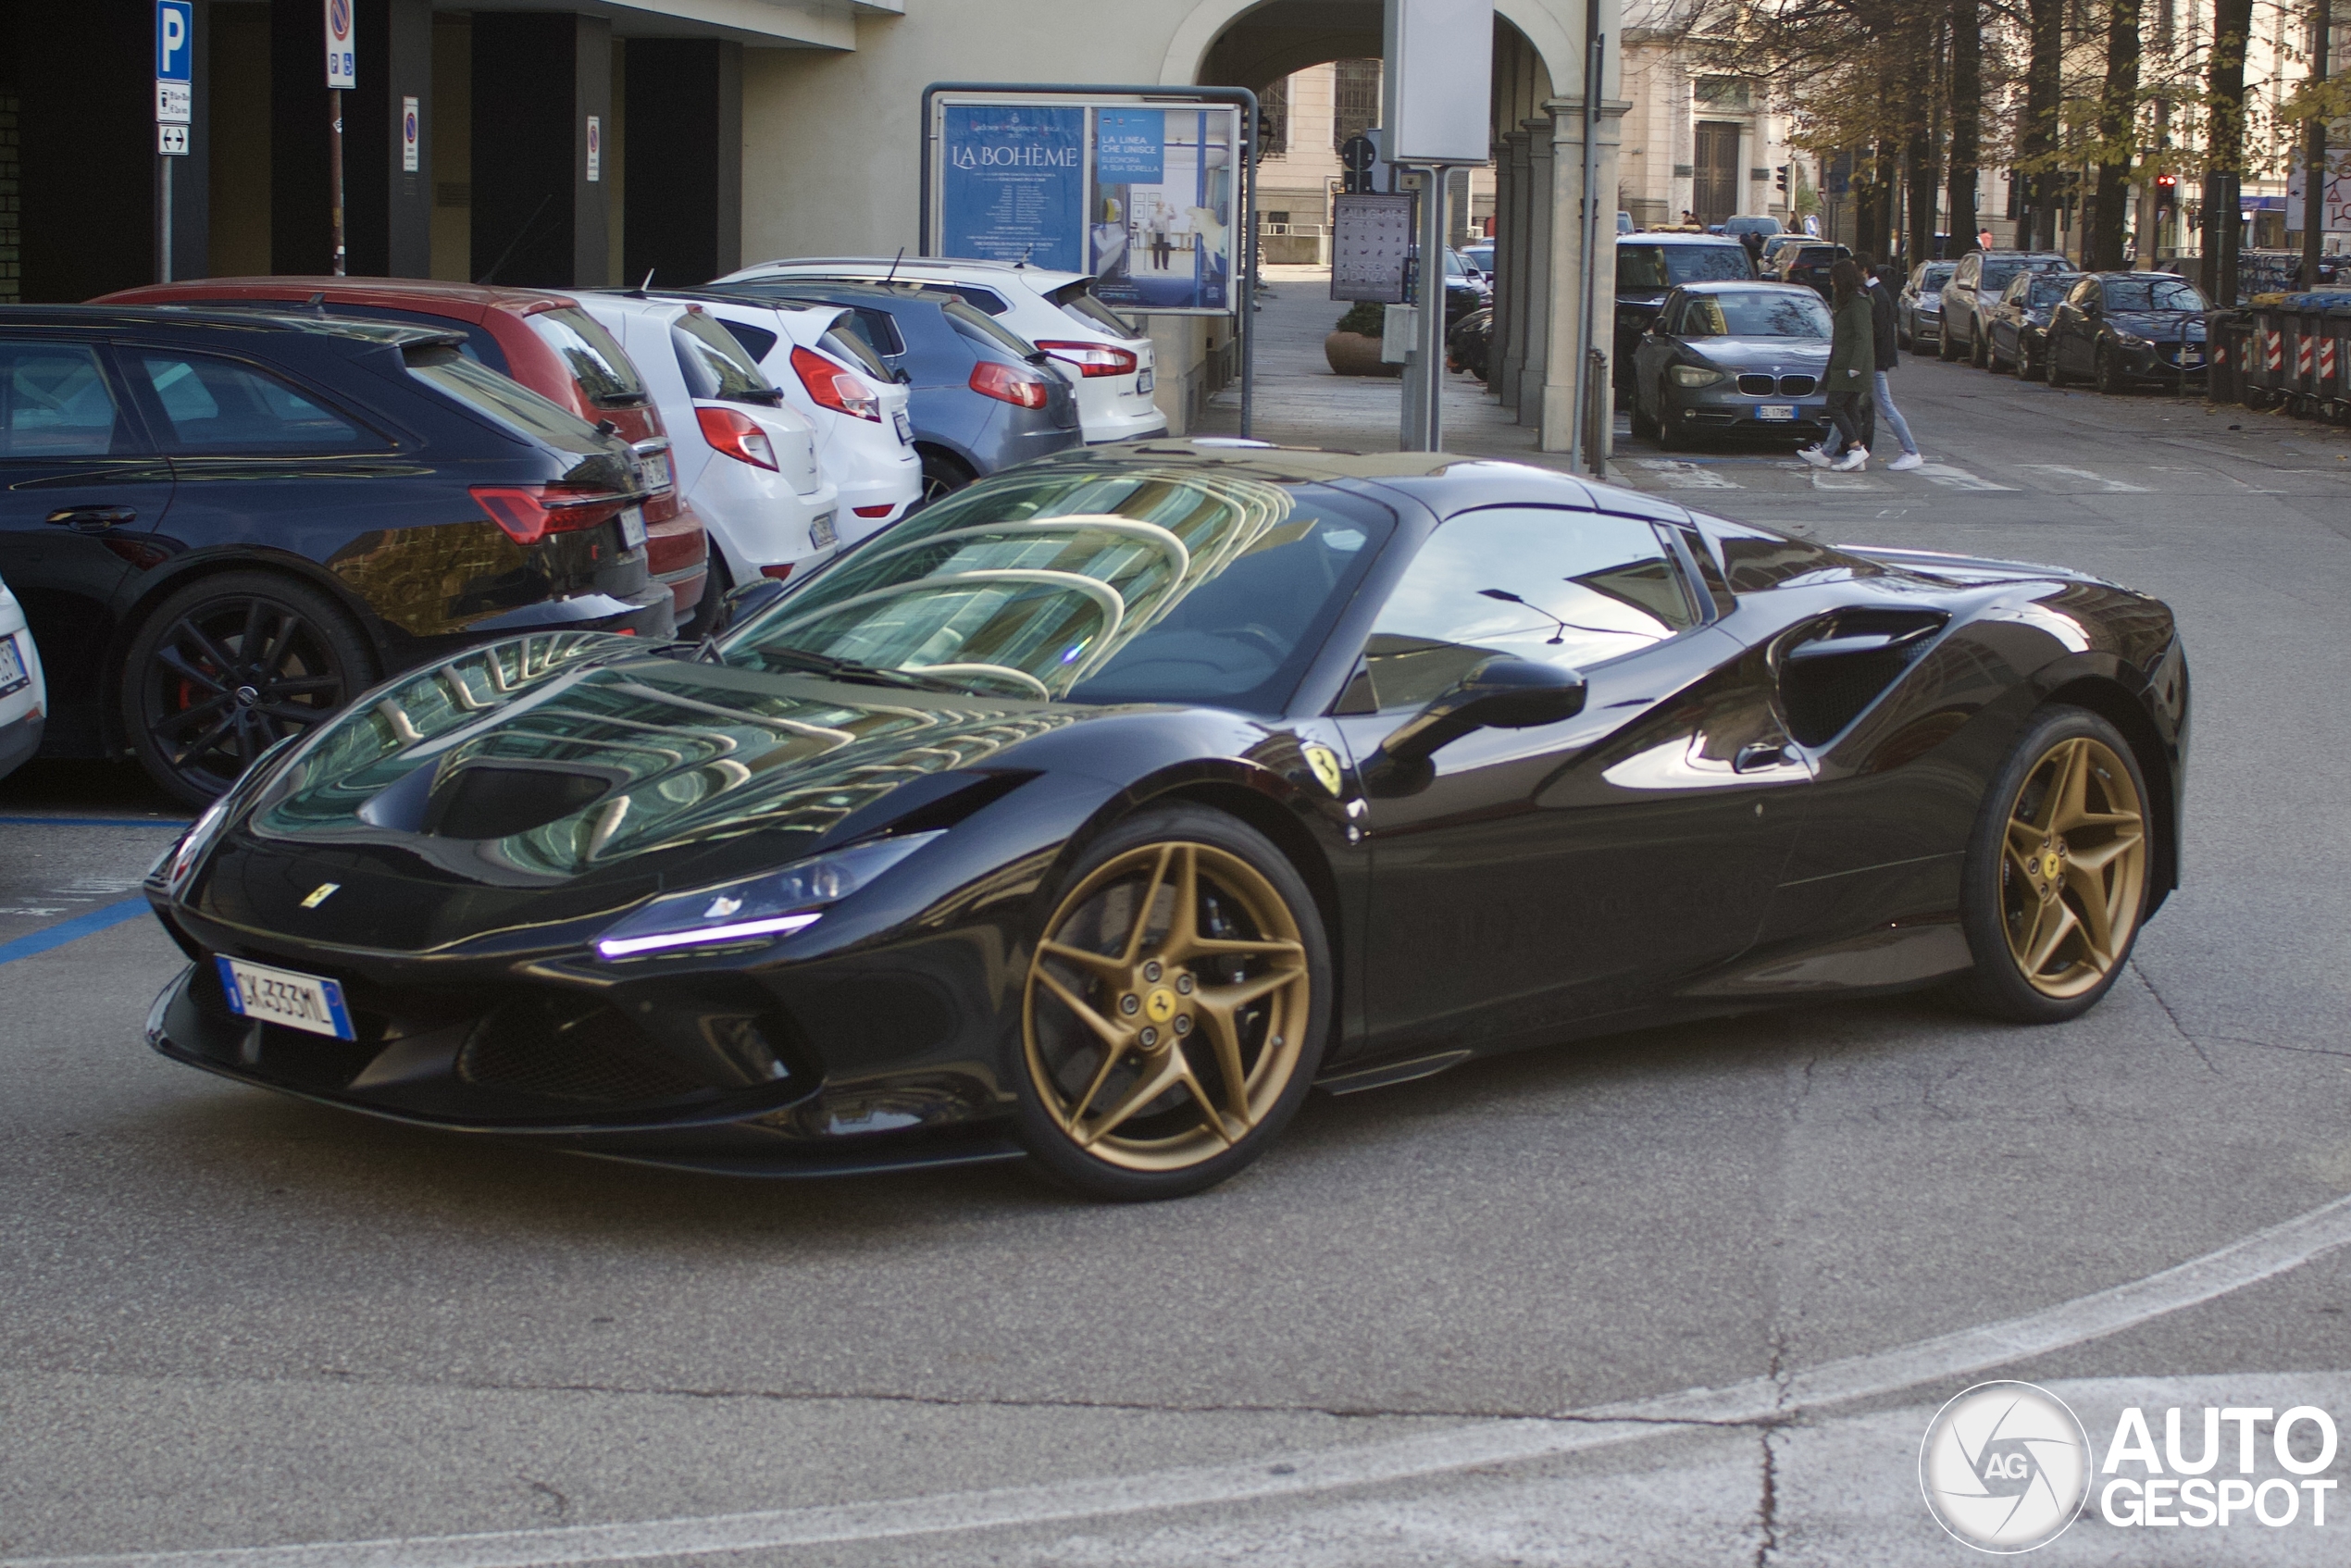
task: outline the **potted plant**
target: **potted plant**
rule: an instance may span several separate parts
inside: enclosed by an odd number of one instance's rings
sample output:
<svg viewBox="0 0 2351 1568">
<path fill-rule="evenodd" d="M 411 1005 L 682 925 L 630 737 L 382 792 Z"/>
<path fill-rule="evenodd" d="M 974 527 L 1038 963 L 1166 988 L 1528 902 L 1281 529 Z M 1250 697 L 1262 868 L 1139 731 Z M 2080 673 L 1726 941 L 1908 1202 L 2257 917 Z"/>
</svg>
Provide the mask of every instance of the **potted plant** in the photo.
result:
<svg viewBox="0 0 2351 1568">
<path fill-rule="evenodd" d="M 1402 365 L 1382 362 L 1381 349 L 1385 317 L 1384 307 L 1375 303 L 1359 301 L 1337 321 L 1337 328 L 1325 341 L 1325 356 L 1335 375 L 1400 377 Z"/>
</svg>

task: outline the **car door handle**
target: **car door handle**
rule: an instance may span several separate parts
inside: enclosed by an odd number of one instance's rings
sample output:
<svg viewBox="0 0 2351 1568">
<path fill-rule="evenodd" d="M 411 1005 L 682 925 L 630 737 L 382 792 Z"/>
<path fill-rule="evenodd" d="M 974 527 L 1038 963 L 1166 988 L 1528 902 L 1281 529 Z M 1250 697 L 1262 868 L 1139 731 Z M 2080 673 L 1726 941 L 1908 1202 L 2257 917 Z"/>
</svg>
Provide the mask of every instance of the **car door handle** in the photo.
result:
<svg viewBox="0 0 2351 1568">
<path fill-rule="evenodd" d="M 80 532 L 93 533 L 134 522 L 138 515 L 134 508 L 115 506 L 84 506 L 60 509 L 45 517 L 46 523 L 69 527 Z"/>
</svg>

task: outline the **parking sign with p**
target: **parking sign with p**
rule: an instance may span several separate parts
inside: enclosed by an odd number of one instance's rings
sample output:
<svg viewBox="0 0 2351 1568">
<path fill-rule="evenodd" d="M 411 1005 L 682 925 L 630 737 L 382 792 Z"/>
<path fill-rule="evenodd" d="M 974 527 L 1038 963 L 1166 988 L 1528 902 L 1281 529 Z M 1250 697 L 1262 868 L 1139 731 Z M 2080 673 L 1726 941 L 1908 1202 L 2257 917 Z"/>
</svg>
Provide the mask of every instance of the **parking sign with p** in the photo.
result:
<svg viewBox="0 0 2351 1568">
<path fill-rule="evenodd" d="M 155 119 L 159 126 L 184 128 L 193 120 L 193 6 L 189 0 L 157 0 L 155 10 Z M 166 135 L 158 144 L 167 156 L 174 153 L 173 137 Z M 179 152 L 185 152 L 185 131 L 179 131 Z"/>
</svg>

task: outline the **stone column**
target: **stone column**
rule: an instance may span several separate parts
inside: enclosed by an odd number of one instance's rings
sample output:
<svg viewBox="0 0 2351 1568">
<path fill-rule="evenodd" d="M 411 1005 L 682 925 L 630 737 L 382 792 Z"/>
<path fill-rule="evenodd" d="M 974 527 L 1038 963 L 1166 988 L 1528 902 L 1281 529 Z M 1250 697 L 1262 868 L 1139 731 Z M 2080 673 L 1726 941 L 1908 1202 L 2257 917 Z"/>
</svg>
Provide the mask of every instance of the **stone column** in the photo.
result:
<svg viewBox="0 0 2351 1568">
<path fill-rule="evenodd" d="M 1489 351 L 1491 385 L 1504 407 L 1515 409 L 1519 396 L 1518 375 L 1524 359 L 1524 315 L 1526 278 L 1526 244 L 1529 212 L 1528 135 L 1523 130 L 1505 133 L 1498 159 L 1497 230 L 1494 331 Z"/>
<path fill-rule="evenodd" d="M 1518 424 L 1542 424 L 1547 369 L 1554 341 L 1552 301 L 1559 288 L 1553 238 L 1559 220 L 1556 114 L 1524 122 L 1529 134 L 1529 154 L 1527 244 L 1521 324 L 1524 350 L 1519 370 Z M 1569 232 L 1573 233 L 1571 207 Z"/>
<path fill-rule="evenodd" d="M 1612 358 L 1615 239 L 1613 213 L 1623 117 L 1632 106 L 1622 101 L 1601 103 L 1595 178 L 1595 197 L 1602 202 L 1594 274 L 1588 280 L 1582 276 L 1579 221 L 1581 198 L 1583 119 L 1580 97 L 1552 100 L 1553 124 L 1549 282 L 1548 341 L 1544 357 L 1538 446 L 1543 451 L 1562 452 L 1571 449 L 1576 383 L 1583 374 L 1578 356 L 1579 297 L 1587 284 L 1594 292 L 1593 346 Z M 1528 422 L 1523 405 L 1521 422 Z"/>
</svg>

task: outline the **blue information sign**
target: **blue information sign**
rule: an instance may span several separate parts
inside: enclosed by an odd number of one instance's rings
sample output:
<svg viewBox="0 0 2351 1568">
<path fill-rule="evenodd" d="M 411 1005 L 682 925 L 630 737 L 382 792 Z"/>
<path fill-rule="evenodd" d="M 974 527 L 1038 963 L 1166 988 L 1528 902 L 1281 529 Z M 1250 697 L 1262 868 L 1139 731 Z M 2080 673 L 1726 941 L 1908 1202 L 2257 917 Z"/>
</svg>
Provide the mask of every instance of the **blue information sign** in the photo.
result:
<svg viewBox="0 0 2351 1568">
<path fill-rule="evenodd" d="M 160 81 L 189 82 L 192 79 L 193 44 L 193 6 L 189 0 L 157 0 L 155 10 L 156 78 Z"/>
<path fill-rule="evenodd" d="M 1015 262 L 1058 270 L 1080 271 L 1085 228 L 1084 108 L 1026 105 L 948 106 L 944 112 L 941 237 L 946 255 Z"/>
<path fill-rule="evenodd" d="M 1165 174 L 1166 111 L 1159 109 L 1139 109 L 1104 106 L 1097 111 L 1096 179 L 1102 184 L 1159 183 Z"/>
</svg>

